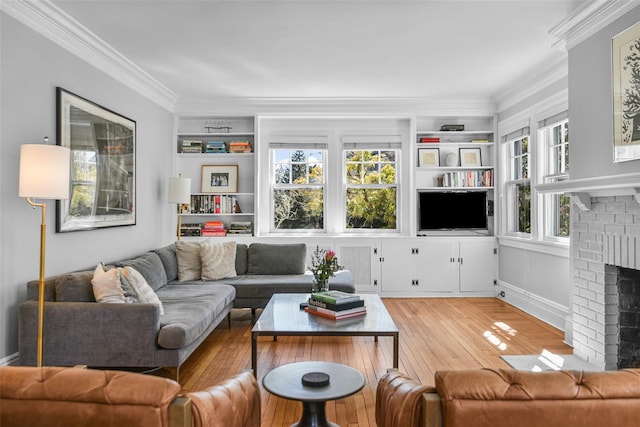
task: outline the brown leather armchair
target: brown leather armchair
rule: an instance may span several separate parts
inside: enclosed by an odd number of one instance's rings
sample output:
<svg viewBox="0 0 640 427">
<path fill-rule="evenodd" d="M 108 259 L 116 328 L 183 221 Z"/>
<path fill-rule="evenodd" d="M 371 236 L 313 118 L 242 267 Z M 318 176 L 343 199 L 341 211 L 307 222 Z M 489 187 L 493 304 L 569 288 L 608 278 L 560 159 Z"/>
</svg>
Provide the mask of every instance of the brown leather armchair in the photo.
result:
<svg viewBox="0 0 640 427">
<path fill-rule="evenodd" d="M 177 382 L 164 378 L 128 372 L 54 367 L 0 367 L 0 427 L 44 426 L 77 427 L 91 425 L 92 427 L 133 425 L 137 426 L 198 427 L 259 427 L 261 406 L 259 386 L 254 376 L 249 372 L 242 373 L 206 390 L 180 395 L 180 386 Z"/>
<path fill-rule="evenodd" d="M 401 373 L 390 371 L 379 380 L 376 397 L 376 421 L 378 427 L 431 427 L 435 426 L 458 427 L 466 426 L 483 427 L 547 427 L 551 426 L 610 427 L 638 425 L 640 418 L 640 369 L 599 372 L 554 371 L 546 372 L 532 372 L 503 369 L 476 369 L 459 371 L 438 371 L 435 375 L 435 387 L 425 386 Z"/>
</svg>

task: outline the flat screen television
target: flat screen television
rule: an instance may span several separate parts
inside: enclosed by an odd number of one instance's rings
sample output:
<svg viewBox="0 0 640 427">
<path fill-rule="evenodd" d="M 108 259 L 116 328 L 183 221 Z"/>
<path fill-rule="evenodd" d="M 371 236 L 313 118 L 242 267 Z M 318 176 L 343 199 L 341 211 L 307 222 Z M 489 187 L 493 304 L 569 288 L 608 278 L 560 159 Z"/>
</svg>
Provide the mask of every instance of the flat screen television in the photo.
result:
<svg viewBox="0 0 640 427">
<path fill-rule="evenodd" d="M 419 221 L 418 227 L 419 234 L 423 235 L 430 231 L 445 230 L 463 230 L 488 231 L 488 204 L 486 191 L 419 191 L 418 215 Z"/>
</svg>

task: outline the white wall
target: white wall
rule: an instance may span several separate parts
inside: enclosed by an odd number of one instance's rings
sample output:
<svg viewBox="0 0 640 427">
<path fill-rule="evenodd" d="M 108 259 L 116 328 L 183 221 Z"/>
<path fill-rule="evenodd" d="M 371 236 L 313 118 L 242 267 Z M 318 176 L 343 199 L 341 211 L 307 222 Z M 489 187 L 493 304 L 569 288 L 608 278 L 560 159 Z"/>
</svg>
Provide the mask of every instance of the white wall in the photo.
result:
<svg viewBox="0 0 640 427">
<path fill-rule="evenodd" d="M 640 162 L 636 161 L 620 163 L 613 163 L 613 113 L 612 90 L 612 38 L 631 26 L 640 21 L 640 6 L 634 9 L 569 51 L 569 111 L 571 135 L 570 151 L 571 167 L 571 179 L 575 179 L 632 173 L 640 171 Z"/>
<path fill-rule="evenodd" d="M 0 17 L 1 47 L 1 90 L 0 169 L 1 175 L 0 190 L 0 362 L 9 360 L 18 350 L 18 306 L 25 298 L 27 280 L 38 279 L 40 210 L 31 209 L 17 194 L 19 150 L 21 143 L 40 143 L 45 135 L 55 142 L 56 130 L 56 85 L 137 121 L 137 164 L 136 177 L 137 205 L 137 225 L 68 233 L 55 233 L 55 202 L 47 203 L 47 232 L 46 275 L 51 275 L 93 266 L 100 261 L 114 261 L 172 242 L 174 234 L 175 214 L 167 202 L 166 189 L 168 178 L 173 175 L 173 115 L 67 51 L 24 26 L 2 12 Z"/>
<path fill-rule="evenodd" d="M 562 330 L 566 330 L 571 302 L 571 288 L 569 254 L 569 248 L 535 240 L 519 239 L 505 236 L 506 202 L 501 186 L 499 192 L 501 221 L 499 239 L 499 268 L 497 293 L 503 292 L 505 301 Z M 567 78 L 563 77 L 549 83 L 536 92 L 499 112 L 499 137 L 529 124 L 531 133 L 531 143 L 530 150 L 534 152 L 537 141 L 537 122 L 567 109 Z M 541 228 L 540 217 L 532 216 L 532 226 Z M 499 174 L 506 174 L 507 166 L 500 163 Z M 570 146 L 574 142 L 573 124 L 570 120 L 571 139 Z M 538 200 L 534 191 L 532 199 L 534 205 Z M 571 157 L 571 174 L 575 158 Z M 532 159 L 531 167 L 535 167 L 535 163 Z M 534 232 L 534 236 L 541 235 Z"/>
</svg>

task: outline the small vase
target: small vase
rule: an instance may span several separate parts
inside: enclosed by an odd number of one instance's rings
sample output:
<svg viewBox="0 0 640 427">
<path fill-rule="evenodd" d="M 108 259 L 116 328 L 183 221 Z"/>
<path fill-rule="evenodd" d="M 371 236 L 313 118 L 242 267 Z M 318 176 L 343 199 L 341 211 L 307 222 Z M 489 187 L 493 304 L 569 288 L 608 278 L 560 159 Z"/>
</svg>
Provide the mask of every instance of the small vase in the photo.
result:
<svg viewBox="0 0 640 427">
<path fill-rule="evenodd" d="M 318 279 L 314 277 L 312 285 L 312 293 L 319 292 L 328 291 L 329 289 L 328 279 Z"/>
</svg>

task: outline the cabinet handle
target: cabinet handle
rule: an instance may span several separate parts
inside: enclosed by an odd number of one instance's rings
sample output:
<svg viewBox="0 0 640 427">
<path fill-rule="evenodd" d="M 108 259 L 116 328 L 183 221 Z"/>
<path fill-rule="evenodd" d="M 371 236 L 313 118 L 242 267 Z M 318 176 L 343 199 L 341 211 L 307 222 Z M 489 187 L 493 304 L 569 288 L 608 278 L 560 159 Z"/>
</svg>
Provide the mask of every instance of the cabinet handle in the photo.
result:
<svg viewBox="0 0 640 427">
<path fill-rule="evenodd" d="M 377 279 L 374 279 L 373 284 L 373 286 L 378 286 L 378 282 Z"/>
</svg>

